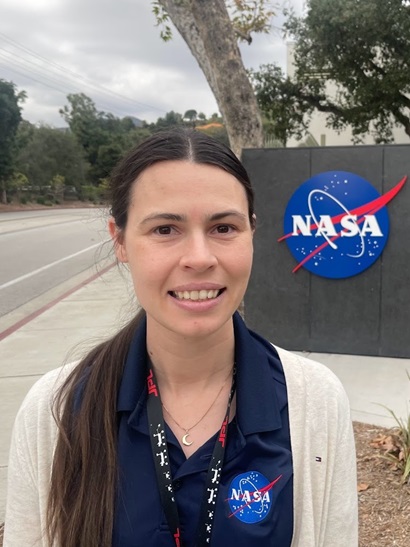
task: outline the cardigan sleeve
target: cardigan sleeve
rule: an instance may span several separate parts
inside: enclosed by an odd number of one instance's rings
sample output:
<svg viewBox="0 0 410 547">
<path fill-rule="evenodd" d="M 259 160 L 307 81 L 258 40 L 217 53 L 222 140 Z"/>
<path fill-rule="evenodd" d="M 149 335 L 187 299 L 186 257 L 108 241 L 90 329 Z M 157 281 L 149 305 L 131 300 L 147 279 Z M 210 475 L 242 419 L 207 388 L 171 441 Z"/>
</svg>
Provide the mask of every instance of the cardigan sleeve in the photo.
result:
<svg viewBox="0 0 410 547">
<path fill-rule="evenodd" d="M 45 519 L 52 462 L 56 436 L 56 426 L 51 412 L 53 397 L 56 388 L 65 375 L 60 373 L 62 369 L 57 369 L 48 373 L 35 383 L 24 400 L 18 412 L 14 424 L 9 456 L 6 509 L 3 547 L 49 547 L 45 532 Z M 68 366 L 63 368 L 68 370 L 72 367 Z"/>
<path fill-rule="evenodd" d="M 356 461 L 355 447 L 348 398 L 338 378 L 325 366 L 277 348 L 284 369 L 288 394 L 288 401 L 294 480 L 294 531 L 292 547 L 358 547 L 358 523 Z"/>
</svg>

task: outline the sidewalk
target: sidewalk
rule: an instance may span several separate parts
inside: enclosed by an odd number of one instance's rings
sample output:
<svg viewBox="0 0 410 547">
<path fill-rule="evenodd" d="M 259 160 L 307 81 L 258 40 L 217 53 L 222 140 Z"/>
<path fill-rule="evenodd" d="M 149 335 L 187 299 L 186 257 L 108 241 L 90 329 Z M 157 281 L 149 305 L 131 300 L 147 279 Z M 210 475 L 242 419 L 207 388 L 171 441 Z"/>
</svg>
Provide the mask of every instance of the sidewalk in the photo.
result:
<svg viewBox="0 0 410 547">
<path fill-rule="evenodd" d="M 31 308 L 20 309 L 0 319 L 0 414 L 3 418 L 0 433 L 0 523 L 4 517 L 8 452 L 13 421 L 16 413 L 25 395 L 33 383 L 46 372 L 76 358 L 115 331 L 129 318 L 135 308 L 132 285 L 127 275 L 120 273 L 115 266 L 98 278 L 95 274 L 95 270 L 86 272 L 78 277 L 78 290 L 71 289 L 65 297 L 35 317 L 33 305 L 40 309 L 40 302 L 30 303 Z M 405 372 L 410 369 L 410 359 L 400 359 L 344 355 L 305 353 L 304 355 L 321 362 L 333 370 L 343 383 L 350 399 L 353 419 L 371 424 L 386 426 L 394 425 L 393 421 L 379 404 L 383 404 L 394 410 L 398 416 L 405 417 L 410 409 L 410 383 Z M 31 314 L 32 319 L 13 332 L 13 326 Z M 1 334 L 5 331 L 9 333 L 1 340 Z"/>
</svg>

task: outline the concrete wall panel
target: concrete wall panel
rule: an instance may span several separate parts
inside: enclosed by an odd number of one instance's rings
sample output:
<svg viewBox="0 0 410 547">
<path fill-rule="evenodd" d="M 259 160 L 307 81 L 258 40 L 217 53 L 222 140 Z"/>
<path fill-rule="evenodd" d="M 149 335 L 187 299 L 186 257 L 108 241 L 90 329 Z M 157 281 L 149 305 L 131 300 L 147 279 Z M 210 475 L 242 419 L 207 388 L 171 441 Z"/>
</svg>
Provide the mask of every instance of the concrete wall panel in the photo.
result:
<svg viewBox="0 0 410 547">
<path fill-rule="evenodd" d="M 276 242 L 283 234 L 283 221 L 285 209 L 292 194 L 303 182 L 315 174 L 330 170 L 346 170 L 364 177 L 381 193 L 388 191 L 405 175 L 410 175 L 410 145 L 393 146 L 372 146 L 245 150 L 243 160 L 255 188 L 256 199 L 255 206 L 258 219 L 254 241 L 255 249 L 254 268 L 245 300 L 247 324 L 276 343 L 290 349 L 310 351 L 410 357 L 410 275 L 408 271 L 410 264 L 410 181 L 388 206 L 390 222 L 390 237 L 382 257 L 362 274 L 346 279 L 328 279 L 316 276 L 303 269 L 292 275 L 295 262 L 284 242 Z"/>
</svg>

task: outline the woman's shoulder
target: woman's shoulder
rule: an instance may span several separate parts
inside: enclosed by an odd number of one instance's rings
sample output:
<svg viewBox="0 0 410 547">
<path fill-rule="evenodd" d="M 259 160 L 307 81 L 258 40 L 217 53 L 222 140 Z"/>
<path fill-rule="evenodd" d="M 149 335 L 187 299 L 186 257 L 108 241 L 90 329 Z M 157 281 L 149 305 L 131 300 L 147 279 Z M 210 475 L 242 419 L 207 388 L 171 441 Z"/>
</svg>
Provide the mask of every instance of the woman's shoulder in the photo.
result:
<svg viewBox="0 0 410 547">
<path fill-rule="evenodd" d="M 17 420 L 23 416 L 34 419 L 34 416 L 44 412 L 50 413 L 55 395 L 64 382 L 79 362 L 73 362 L 52 370 L 46 373 L 35 382 L 26 395 L 21 405 L 17 415 Z"/>
<path fill-rule="evenodd" d="M 306 374 L 316 377 L 323 376 L 336 383 L 340 383 L 337 377 L 327 366 L 322 363 L 307 357 L 301 354 L 290 351 L 274 345 L 284 367 L 291 373 L 299 374 L 301 371 Z"/>
<path fill-rule="evenodd" d="M 321 363 L 299 354 L 294 353 L 279 347 L 275 346 L 282 364 L 288 388 L 314 395 L 321 396 L 326 400 L 329 396 L 333 398 L 337 395 L 342 399 L 346 398 L 344 387 L 339 379 L 328 367 Z"/>
</svg>

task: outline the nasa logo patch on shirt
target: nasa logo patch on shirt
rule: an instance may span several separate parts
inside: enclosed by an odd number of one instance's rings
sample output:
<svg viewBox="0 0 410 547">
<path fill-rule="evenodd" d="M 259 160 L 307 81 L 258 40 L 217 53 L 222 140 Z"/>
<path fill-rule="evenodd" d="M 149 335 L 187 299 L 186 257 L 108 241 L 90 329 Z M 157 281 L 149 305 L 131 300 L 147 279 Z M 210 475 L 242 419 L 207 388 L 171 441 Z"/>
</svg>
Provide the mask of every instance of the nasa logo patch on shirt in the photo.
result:
<svg viewBox="0 0 410 547">
<path fill-rule="evenodd" d="M 272 505 L 272 499 L 271 490 L 274 486 L 282 477 L 282 474 L 272 481 L 270 481 L 263 475 L 257 471 L 249 471 L 235 477 L 230 484 L 228 502 L 230 509 L 229 518 L 234 517 L 243 522 L 249 524 L 253 524 L 261 521 L 267 517 Z"/>
</svg>

